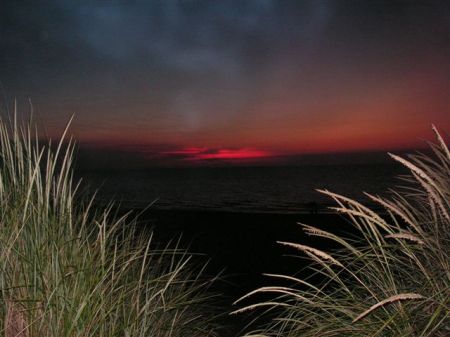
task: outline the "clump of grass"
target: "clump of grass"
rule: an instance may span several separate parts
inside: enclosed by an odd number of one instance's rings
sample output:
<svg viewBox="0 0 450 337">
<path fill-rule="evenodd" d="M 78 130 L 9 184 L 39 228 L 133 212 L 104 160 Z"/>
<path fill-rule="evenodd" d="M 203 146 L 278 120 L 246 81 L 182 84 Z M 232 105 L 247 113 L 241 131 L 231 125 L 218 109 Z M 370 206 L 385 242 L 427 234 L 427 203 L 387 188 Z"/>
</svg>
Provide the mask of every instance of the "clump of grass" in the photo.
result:
<svg viewBox="0 0 450 337">
<path fill-rule="evenodd" d="M 74 144 L 71 139 L 65 141 L 66 129 L 61 140 L 56 146 L 41 146 L 30 125 L 19 126 L 15 118 L 12 123 L 0 122 L 0 329 L 6 337 L 19 336 L 33 337 L 38 336 L 61 337 L 116 336 L 195 337 L 216 335 L 209 295 L 206 291 L 211 280 L 202 280 L 199 276 L 202 271 L 192 266 L 191 256 L 184 251 L 174 248 L 157 249 L 150 234 L 137 229 L 136 219 L 130 215 L 116 216 L 112 206 L 102 210 L 91 208 L 90 202 L 78 204 L 76 196 L 77 187 L 72 180 L 72 169 Z"/>
<path fill-rule="evenodd" d="M 324 190 L 319 191 L 332 198 L 337 204 L 335 211 L 348 217 L 357 235 L 351 238 L 304 224 L 303 230 L 309 235 L 329 240 L 340 247 L 329 252 L 324 252 L 305 245 L 281 242 L 309 256 L 311 263 L 309 270 L 314 277 L 305 279 L 281 275 L 270 275 L 278 279 L 288 280 L 291 284 L 286 287 L 277 286 L 260 288 L 241 298 L 238 302 L 254 294 L 271 292 L 275 298 L 238 309 L 235 313 L 248 310 L 266 308 L 274 317 L 266 328 L 252 332 L 246 336 L 281 336 L 285 337 L 302 336 L 429 336 L 442 337 L 450 335 L 450 173 L 450 153 L 442 137 L 433 126 L 438 144 L 430 143 L 432 155 L 414 154 L 403 158 L 390 154 L 392 158 L 405 166 L 411 172 L 404 178 L 406 186 L 393 191 L 389 199 L 367 194 L 370 199 L 384 208 L 385 212 L 378 214 L 355 200 Z"/>
</svg>

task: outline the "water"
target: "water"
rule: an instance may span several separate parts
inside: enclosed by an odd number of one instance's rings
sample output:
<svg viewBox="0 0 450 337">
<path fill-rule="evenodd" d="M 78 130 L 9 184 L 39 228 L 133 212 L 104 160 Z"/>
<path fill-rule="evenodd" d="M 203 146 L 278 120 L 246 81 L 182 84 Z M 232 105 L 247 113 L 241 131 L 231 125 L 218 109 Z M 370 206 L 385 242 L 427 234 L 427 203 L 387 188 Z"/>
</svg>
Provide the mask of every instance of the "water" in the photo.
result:
<svg viewBox="0 0 450 337">
<path fill-rule="evenodd" d="M 102 201 L 116 200 L 126 207 L 144 207 L 154 202 L 153 208 L 160 209 L 195 210 L 214 210 L 240 212 L 296 213 L 309 211 L 318 205 L 320 211 L 333 201 L 314 190 L 318 188 L 325 189 L 367 202 L 362 190 L 373 194 L 382 194 L 389 188 L 400 183 L 396 176 L 404 172 L 398 166 L 390 164 L 378 164 L 376 165 L 336 165 L 292 167 L 258 167 L 160 168 L 142 170 L 94 171 L 79 172 L 85 182 L 93 188 L 99 188 L 98 199 Z"/>
</svg>

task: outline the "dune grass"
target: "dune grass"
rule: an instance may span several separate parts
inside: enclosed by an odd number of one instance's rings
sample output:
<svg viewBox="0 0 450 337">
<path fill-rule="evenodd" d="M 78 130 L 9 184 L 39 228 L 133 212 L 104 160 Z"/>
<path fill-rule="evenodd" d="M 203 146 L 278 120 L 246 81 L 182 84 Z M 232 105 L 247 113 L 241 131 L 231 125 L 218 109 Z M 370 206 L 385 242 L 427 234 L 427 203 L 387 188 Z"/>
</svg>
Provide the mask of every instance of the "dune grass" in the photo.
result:
<svg viewBox="0 0 450 337">
<path fill-rule="evenodd" d="M 309 272 L 312 276 L 303 278 L 283 275 L 269 275 L 280 282 L 289 282 L 284 286 L 273 286 L 256 289 L 236 302 L 246 301 L 255 294 L 271 294 L 272 298 L 237 309 L 235 313 L 251 310 L 265 310 L 258 315 L 272 315 L 271 322 L 264 328 L 247 334 L 247 336 L 281 336 L 285 337 L 302 336 L 390 336 L 394 337 L 419 336 L 430 336 L 439 337 L 450 336 L 450 172 L 450 155 L 447 145 L 434 127 L 438 144 L 430 143 L 432 155 L 414 154 L 404 158 L 391 154 L 390 156 L 409 170 L 409 175 L 403 177 L 405 186 L 391 192 L 389 199 L 367 194 L 371 200 L 386 210 L 380 215 L 356 201 L 326 190 L 319 191 L 335 200 L 337 206 L 332 209 L 349 219 L 355 235 L 350 237 L 308 225 L 302 225 L 304 231 L 309 235 L 329 241 L 340 248 L 326 252 L 299 243 L 279 242 L 307 256 L 310 261 Z"/>
<path fill-rule="evenodd" d="M 0 332 L 7 337 L 17 336 L 86 337 L 90 336 L 171 337 L 215 336 L 214 316 L 207 290 L 211 280 L 201 280 L 201 268 L 194 267 L 190 255 L 176 247 L 157 249 L 151 234 L 137 229 L 136 219 L 131 215 L 117 216 L 111 207 L 100 210 L 91 208 L 91 202 L 80 202 L 72 176 L 74 142 L 66 137 L 67 129 L 58 145 L 41 145 L 30 123 L 20 127 L 15 119 L 11 122 L 0 122 Z"/>
</svg>

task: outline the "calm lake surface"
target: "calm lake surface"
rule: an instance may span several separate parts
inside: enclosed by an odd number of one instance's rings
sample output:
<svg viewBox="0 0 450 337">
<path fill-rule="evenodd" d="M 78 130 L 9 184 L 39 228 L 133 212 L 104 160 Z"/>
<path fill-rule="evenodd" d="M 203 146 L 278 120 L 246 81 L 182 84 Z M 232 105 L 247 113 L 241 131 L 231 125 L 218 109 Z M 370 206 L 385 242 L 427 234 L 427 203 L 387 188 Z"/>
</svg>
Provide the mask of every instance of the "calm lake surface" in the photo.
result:
<svg viewBox="0 0 450 337">
<path fill-rule="evenodd" d="M 307 212 L 316 206 L 322 212 L 327 205 L 333 204 L 332 200 L 314 190 L 318 188 L 325 189 L 367 202 L 362 190 L 373 194 L 385 194 L 388 188 L 401 184 L 397 176 L 406 172 L 402 168 L 394 164 L 367 165 L 361 164 L 358 165 L 335 165 L 288 167 L 213 167 L 191 168 L 156 168 L 141 170 L 85 170 L 77 173 L 83 178 L 84 184 L 92 190 L 99 188 L 98 200 L 107 202 L 112 200 L 120 202 L 123 206 L 141 208 L 153 203 L 152 208 L 167 210 L 206 210 L 240 212 L 264 212 L 285 214 Z"/>
</svg>

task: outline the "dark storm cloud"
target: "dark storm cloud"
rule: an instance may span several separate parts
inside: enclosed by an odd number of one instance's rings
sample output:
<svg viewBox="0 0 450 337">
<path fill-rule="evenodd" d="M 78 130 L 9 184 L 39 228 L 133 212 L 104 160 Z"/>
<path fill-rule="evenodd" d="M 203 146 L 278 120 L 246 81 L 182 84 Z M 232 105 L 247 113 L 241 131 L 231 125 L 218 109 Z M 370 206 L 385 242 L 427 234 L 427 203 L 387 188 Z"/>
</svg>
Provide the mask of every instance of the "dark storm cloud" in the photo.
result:
<svg viewBox="0 0 450 337">
<path fill-rule="evenodd" d="M 258 1 L 180 1 L 146 2 L 105 7 L 89 5 L 78 11 L 77 18 L 82 28 L 81 34 L 96 51 L 104 56 L 119 59 L 141 59 L 149 56 L 182 70 L 198 72 L 221 71 L 225 73 L 235 72 L 246 63 L 250 64 L 263 58 L 276 51 L 287 33 L 291 39 L 293 35 L 312 36 L 329 15 L 327 2 L 304 3 L 298 10 L 302 15 L 289 22 L 290 18 L 286 17 L 286 22 L 281 22 L 281 18 L 276 13 L 280 10 L 273 0 L 260 0 Z M 273 46 L 272 50 L 267 50 L 266 46 Z M 249 52 L 251 57 L 245 58 Z"/>
<path fill-rule="evenodd" d="M 323 0 L 297 1 L 255 0 L 213 1 L 86 1 L 55 0 L 51 1 L 14 1 L 2 1 L 0 16 L 0 47 L 2 60 L 1 69 L 12 77 L 17 72 L 29 70 L 34 65 L 33 71 L 38 75 L 58 67 L 69 67 L 65 71 L 79 72 L 79 68 L 92 71 L 94 67 L 120 66 L 134 69 L 152 67 L 191 74 L 216 74 L 225 78 L 263 71 L 263 67 L 281 55 L 291 52 L 300 57 L 322 42 L 321 38 L 323 30 L 334 24 L 335 44 L 344 44 L 354 40 L 361 40 L 350 48 L 366 47 L 365 43 L 382 38 L 391 39 L 393 44 L 404 41 L 427 38 L 438 41 L 449 29 L 449 13 L 444 1 L 428 2 L 408 2 L 409 6 L 405 8 L 405 1 L 330 1 Z M 423 29 L 426 24 L 431 30 Z M 416 25 L 403 25 L 412 22 Z"/>
<path fill-rule="evenodd" d="M 224 69 L 233 71 L 233 62 L 242 61 L 241 56 L 246 53 L 246 49 L 259 48 L 264 52 L 262 45 L 280 40 L 283 27 L 273 12 L 276 6 L 273 1 L 218 1 L 214 2 L 190 1 L 167 1 L 94 2 L 90 1 L 51 1 L 44 3 L 37 1 L 2 1 L 1 22 L 1 42 L 2 54 L 6 61 L 21 63 L 36 57 L 41 62 L 43 54 L 49 57 L 48 61 L 60 61 L 65 58 L 82 59 L 85 53 L 90 54 L 94 63 L 99 57 L 103 60 L 112 60 L 130 65 L 130 61 L 149 62 L 159 61 L 182 69 L 203 71 Z M 302 31 L 306 34 L 313 29 L 316 12 L 321 12 L 326 6 L 322 4 L 303 5 L 308 22 L 290 27 L 289 31 Z M 239 56 L 234 60 L 226 57 L 234 55 Z"/>
<path fill-rule="evenodd" d="M 165 77 L 160 84 L 175 87 L 174 109 L 181 105 L 192 111 L 201 110 L 207 107 L 196 106 L 195 101 L 206 91 L 209 95 L 218 96 L 231 90 L 235 93 L 247 86 L 275 58 L 290 48 L 290 44 L 294 39 L 303 38 L 305 51 L 332 15 L 333 5 L 326 1 L 293 2 L 286 4 L 270 0 L 242 1 L 166 1 L 95 2 L 91 1 L 50 1 L 43 3 L 36 1 L 3 1 L 1 15 L 1 70 L 2 80 L 15 88 L 22 88 L 22 81 L 29 81 L 37 87 L 51 85 L 51 80 L 55 79 L 56 83 L 71 82 L 80 89 L 87 82 L 102 81 L 102 85 L 114 90 L 114 84 L 123 80 L 124 73 L 135 73 L 129 80 L 134 81 L 137 73 L 144 77 L 158 79 Z M 222 88 L 219 92 L 210 88 L 210 83 L 219 80 Z M 177 84 L 173 85 L 172 78 Z"/>
</svg>

